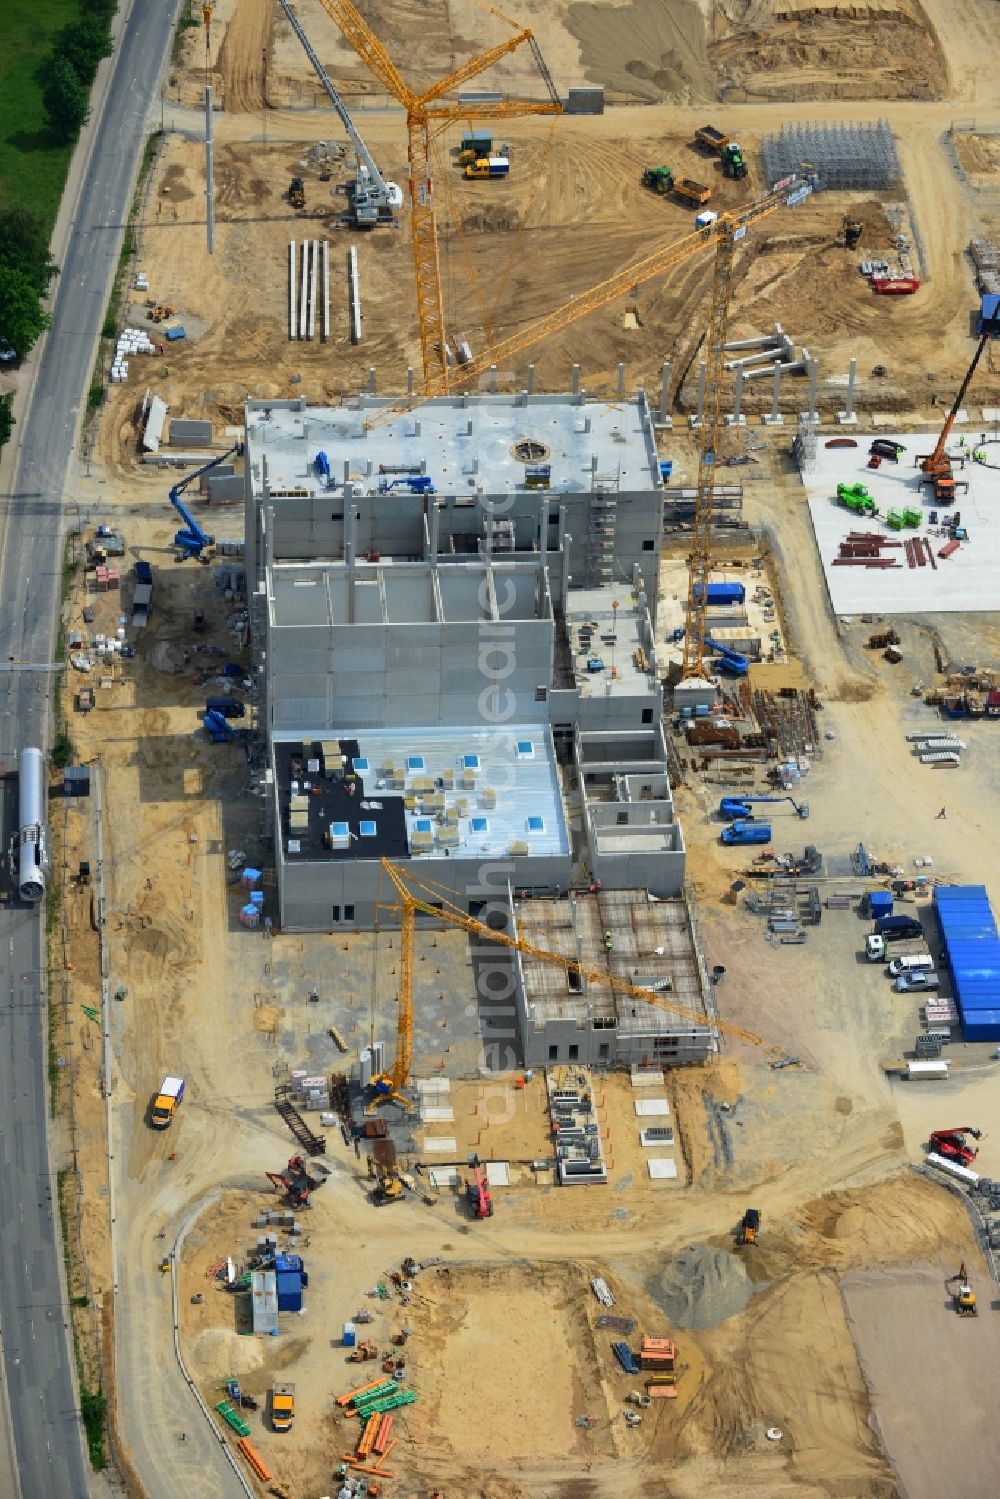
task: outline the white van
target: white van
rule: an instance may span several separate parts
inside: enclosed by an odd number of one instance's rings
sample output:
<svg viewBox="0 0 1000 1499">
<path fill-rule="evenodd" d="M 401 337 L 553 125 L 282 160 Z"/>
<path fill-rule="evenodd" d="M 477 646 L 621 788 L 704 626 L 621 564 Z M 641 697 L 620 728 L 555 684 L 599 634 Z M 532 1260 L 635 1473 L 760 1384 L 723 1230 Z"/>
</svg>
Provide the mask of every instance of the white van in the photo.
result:
<svg viewBox="0 0 1000 1499">
<path fill-rule="evenodd" d="M 908 975 L 933 969 L 934 963 L 929 953 L 924 952 L 899 957 L 891 960 L 888 966 L 888 974 L 894 978 L 904 974 Z"/>
</svg>

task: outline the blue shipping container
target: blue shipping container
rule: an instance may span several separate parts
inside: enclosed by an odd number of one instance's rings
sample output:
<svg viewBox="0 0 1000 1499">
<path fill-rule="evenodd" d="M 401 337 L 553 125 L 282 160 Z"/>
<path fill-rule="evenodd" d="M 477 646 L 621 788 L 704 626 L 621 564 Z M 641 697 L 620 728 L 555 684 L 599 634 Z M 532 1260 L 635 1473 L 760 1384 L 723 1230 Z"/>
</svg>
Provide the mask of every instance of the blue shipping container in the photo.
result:
<svg viewBox="0 0 1000 1499">
<path fill-rule="evenodd" d="M 707 604 L 712 605 L 724 605 L 741 604 L 745 602 L 745 588 L 743 584 L 736 582 L 719 582 L 707 584 Z M 695 584 L 695 600 L 701 602 L 701 584 Z"/>
<path fill-rule="evenodd" d="M 893 915 L 893 897 L 891 892 L 879 890 L 866 892 L 866 898 L 869 911 L 873 918 L 885 917 Z"/>
<path fill-rule="evenodd" d="M 301 1277 L 297 1271 L 276 1272 L 278 1310 L 298 1312 L 302 1309 L 302 1286 Z"/>
</svg>

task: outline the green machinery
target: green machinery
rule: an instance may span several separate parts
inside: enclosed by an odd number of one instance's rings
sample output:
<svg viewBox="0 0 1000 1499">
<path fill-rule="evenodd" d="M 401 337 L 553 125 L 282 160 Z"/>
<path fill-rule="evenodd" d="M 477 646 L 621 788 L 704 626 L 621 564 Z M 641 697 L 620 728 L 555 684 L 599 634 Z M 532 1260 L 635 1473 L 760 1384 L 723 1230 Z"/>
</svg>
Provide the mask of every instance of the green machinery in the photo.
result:
<svg viewBox="0 0 1000 1499">
<path fill-rule="evenodd" d="M 841 483 L 837 487 L 837 501 L 853 513 L 874 518 L 878 513 L 878 509 L 866 487 L 860 483 L 849 485 Z"/>
<path fill-rule="evenodd" d="M 660 195 L 665 196 L 670 192 L 673 186 L 674 176 L 671 170 L 665 164 L 660 166 L 644 169 L 641 185 Z"/>
<path fill-rule="evenodd" d="M 920 512 L 906 508 L 902 511 L 890 510 L 885 517 L 886 524 L 894 531 L 899 531 L 905 528 L 916 528 L 920 526 L 923 517 Z"/>
</svg>

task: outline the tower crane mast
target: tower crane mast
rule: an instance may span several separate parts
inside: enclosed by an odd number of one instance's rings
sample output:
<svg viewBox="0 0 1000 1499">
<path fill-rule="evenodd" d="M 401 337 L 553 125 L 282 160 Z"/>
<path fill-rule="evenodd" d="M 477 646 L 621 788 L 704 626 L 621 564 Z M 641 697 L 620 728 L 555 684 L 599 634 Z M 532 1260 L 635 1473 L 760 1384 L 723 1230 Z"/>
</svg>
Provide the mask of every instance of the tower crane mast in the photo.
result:
<svg viewBox="0 0 1000 1499">
<path fill-rule="evenodd" d="M 410 1110 L 413 1106 L 403 1091 L 409 1078 L 413 1054 L 413 949 L 416 912 L 420 912 L 460 930 L 546 963 L 557 965 L 582 980 L 602 984 L 681 1018 L 690 1024 L 714 1026 L 721 1032 L 755 1046 L 764 1046 L 762 1038 L 749 1030 L 705 1016 L 693 1019 L 685 1008 L 660 993 L 602 969 L 588 969 L 576 956 L 543 948 L 525 939 L 511 936 L 453 908 L 423 898 L 413 890 L 414 881 L 388 859 L 382 858 L 381 865 L 397 891 L 401 913 L 401 953 L 399 982 L 396 1051 L 392 1070 L 373 1079 L 375 1103 L 391 1100 Z"/>
<path fill-rule="evenodd" d="M 438 241 L 431 167 L 431 140 L 436 131 L 451 122 L 562 113 L 562 105 L 531 30 L 523 29 L 470 60 L 419 95 L 407 85 L 384 47 L 351 0 L 319 0 L 324 9 L 385 89 L 405 107 L 407 116 L 411 232 L 425 395 L 449 391 L 449 372 Z M 537 101 L 510 100 L 444 103 L 437 102 L 528 42 L 547 88 L 549 99 Z M 509 25 L 508 19 L 488 4 L 485 8 Z"/>
</svg>

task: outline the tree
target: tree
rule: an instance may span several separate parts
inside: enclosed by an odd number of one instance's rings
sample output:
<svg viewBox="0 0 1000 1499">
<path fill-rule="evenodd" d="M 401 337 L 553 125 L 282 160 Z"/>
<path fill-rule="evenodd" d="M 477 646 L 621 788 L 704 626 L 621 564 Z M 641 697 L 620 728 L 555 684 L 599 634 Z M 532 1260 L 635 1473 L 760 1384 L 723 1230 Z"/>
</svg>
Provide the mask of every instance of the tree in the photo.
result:
<svg viewBox="0 0 1000 1499">
<path fill-rule="evenodd" d="M 113 42 L 107 21 L 98 15 L 89 15 L 62 28 L 53 39 L 52 58 L 63 58 L 69 63 L 81 84 L 88 87 L 94 79 L 99 62 L 104 58 L 110 56 L 113 50 Z"/>
<path fill-rule="evenodd" d="M 87 17 L 95 17 L 100 20 L 110 22 L 117 9 L 117 0 L 79 0 L 79 7 L 82 14 Z"/>
<path fill-rule="evenodd" d="M 0 451 L 10 440 L 15 422 L 12 413 L 12 397 L 9 393 L 0 398 Z"/>
<path fill-rule="evenodd" d="M 0 267 L 20 271 L 31 278 L 39 297 L 46 294 L 50 280 L 58 271 L 49 255 L 46 233 L 41 221 L 29 210 L 20 206 L 11 206 L 0 210 Z"/>
<path fill-rule="evenodd" d="M 0 334 L 11 344 L 20 359 L 26 355 L 39 337 L 50 325 L 49 316 L 41 306 L 37 292 L 29 275 L 18 269 L 0 266 Z"/>
<path fill-rule="evenodd" d="M 74 141 L 89 116 L 88 90 L 82 86 L 72 66 L 64 57 L 56 56 L 48 63 L 48 74 L 43 90 L 43 102 L 51 130 L 60 143 L 68 143 Z"/>
</svg>

